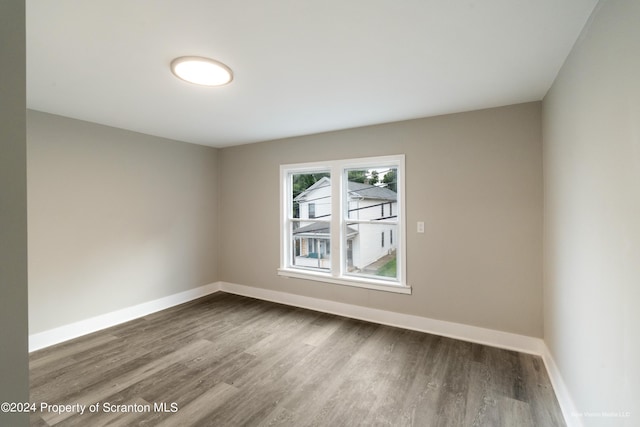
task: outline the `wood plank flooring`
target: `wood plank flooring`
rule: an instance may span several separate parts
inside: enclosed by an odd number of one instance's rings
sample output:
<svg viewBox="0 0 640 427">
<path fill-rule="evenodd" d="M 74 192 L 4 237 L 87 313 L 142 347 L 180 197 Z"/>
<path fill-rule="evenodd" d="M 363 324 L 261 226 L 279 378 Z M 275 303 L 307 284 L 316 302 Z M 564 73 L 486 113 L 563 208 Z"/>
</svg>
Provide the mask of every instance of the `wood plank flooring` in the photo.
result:
<svg viewBox="0 0 640 427">
<path fill-rule="evenodd" d="M 562 415 L 542 362 L 538 357 L 413 331 L 409 331 L 224 293 L 216 294 L 30 354 L 31 401 L 39 408 L 30 417 L 33 426 L 452 426 L 565 426 Z M 87 405 L 83 414 L 53 407 L 40 411 L 42 402 L 52 405 Z"/>
</svg>

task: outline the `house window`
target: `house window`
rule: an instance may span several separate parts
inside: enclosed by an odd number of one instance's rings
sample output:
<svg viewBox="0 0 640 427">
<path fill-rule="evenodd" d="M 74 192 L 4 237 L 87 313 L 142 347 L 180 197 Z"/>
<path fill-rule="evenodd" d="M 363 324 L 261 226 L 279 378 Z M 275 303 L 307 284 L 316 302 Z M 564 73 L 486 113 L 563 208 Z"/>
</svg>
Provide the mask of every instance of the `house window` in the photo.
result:
<svg viewBox="0 0 640 427">
<path fill-rule="evenodd" d="M 360 159 L 355 159 L 281 166 L 281 263 L 279 271 L 281 275 L 404 293 L 410 293 L 405 274 L 404 175 L 404 155 Z M 388 230 L 388 242 L 384 236 Z"/>
</svg>

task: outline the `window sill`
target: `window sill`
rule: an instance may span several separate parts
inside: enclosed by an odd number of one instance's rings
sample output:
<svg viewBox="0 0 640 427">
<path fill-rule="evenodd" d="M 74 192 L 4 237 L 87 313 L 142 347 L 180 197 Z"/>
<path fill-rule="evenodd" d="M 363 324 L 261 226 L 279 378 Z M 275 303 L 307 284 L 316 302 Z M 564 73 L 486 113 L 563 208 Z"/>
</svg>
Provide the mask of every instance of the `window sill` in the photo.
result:
<svg viewBox="0 0 640 427">
<path fill-rule="evenodd" d="M 347 277 L 335 277 L 322 273 L 310 272 L 293 269 L 279 268 L 278 275 L 286 277 L 302 279 L 347 286 L 357 287 L 375 290 L 395 293 L 408 294 L 412 293 L 410 286 L 397 284 L 392 284 L 381 280 L 369 279 L 362 279 Z"/>
</svg>

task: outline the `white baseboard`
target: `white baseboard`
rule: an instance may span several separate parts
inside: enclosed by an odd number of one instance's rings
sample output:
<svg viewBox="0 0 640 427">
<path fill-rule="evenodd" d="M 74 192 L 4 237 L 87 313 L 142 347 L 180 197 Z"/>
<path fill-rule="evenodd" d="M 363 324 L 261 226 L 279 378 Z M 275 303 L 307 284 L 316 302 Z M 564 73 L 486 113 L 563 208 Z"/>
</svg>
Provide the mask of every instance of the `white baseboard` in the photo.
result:
<svg viewBox="0 0 640 427">
<path fill-rule="evenodd" d="M 225 282 L 219 282 L 220 290 L 226 292 L 313 310 L 319 311 L 396 327 L 439 335 L 462 340 L 541 356 L 545 347 L 541 339 L 532 337 L 440 320 L 388 311 L 287 293 L 242 285 Z"/>
<path fill-rule="evenodd" d="M 75 338 L 144 316 L 202 297 L 220 290 L 219 282 L 216 282 L 144 303 L 122 309 L 38 333 L 29 336 L 29 351 L 31 352 Z"/>
<path fill-rule="evenodd" d="M 582 419 L 577 410 L 575 404 L 563 379 L 559 369 L 554 360 L 546 344 L 544 346 L 542 356 L 549 377 L 563 414 L 566 423 L 568 427 L 583 427 L 584 425 Z"/>
</svg>

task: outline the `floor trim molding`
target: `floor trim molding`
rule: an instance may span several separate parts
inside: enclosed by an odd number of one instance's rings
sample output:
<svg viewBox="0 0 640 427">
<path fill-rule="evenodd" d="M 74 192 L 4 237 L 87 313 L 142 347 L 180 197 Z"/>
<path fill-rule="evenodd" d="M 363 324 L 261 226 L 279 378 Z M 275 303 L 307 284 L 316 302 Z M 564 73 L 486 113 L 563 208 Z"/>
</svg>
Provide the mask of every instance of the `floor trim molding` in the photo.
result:
<svg viewBox="0 0 640 427">
<path fill-rule="evenodd" d="M 543 352 L 541 356 L 543 360 L 549 377 L 557 399 L 563 414 L 566 423 L 568 427 L 581 427 L 585 426 L 572 398 L 552 355 L 546 344 L 544 344 Z"/>
<path fill-rule="evenodd" d="M 29 335 L 29 352 L 31 352 L 91 333 L 144 316 L 202 297 L 220 290 L 220 282 L 215 282 L 175 294 L 93 317 L 38 333 Z"/>
<path fill-rule="evenodd" d="M 220 290 L 226 292 L 313 310 L 396 327 L 439 335 L 462 340 L 542 356 L 545 343 L 539 338 L 532 337 L 440 320 L 343 303 L 271 290 L 225 282 L 219 282 Z"/>
</svg>

